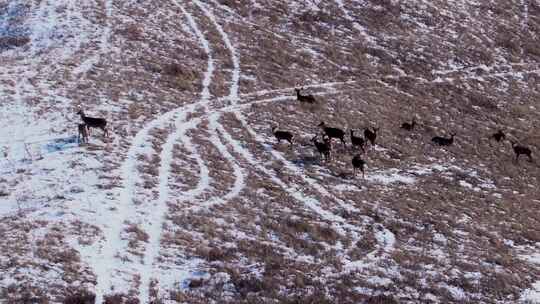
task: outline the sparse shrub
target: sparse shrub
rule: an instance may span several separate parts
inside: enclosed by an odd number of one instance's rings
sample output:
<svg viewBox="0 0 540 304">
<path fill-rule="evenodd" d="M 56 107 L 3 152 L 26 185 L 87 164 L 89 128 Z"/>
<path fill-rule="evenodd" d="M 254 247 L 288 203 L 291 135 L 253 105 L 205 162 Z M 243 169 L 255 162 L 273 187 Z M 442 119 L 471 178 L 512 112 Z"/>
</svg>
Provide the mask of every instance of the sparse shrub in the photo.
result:
<svg viewBox="0 0 540 304">
<path fill-rule="evenodd" d="M 95 300 L 95 296 L 94 294 L 87 291 L 84 291 L 84 292 L 66 297 L 62 303 L 65 304 L 94 304 Z"/>
<path fill-rule="evenodd" d="M 219 3 L 222 5 L 224 5 L 232 8 L 233 7 L 238 4 L 236 3 L 239 1 L 231 0 L 219 0 Z"/>
<path fill-rule="evenodd" d="M 8 36 L 6 37 L 0 37 L 0 50 L 5 49 L 10 49 L 18 47 L 22 47 L 30 42 L 29 38 L 24 36 L 16 37 Z"/>
<path fill-rule="evenodd" d="M 263 282 L 259 279 L 255 277 L 249 277 L 245 278 L 239 277 L 233 277 L 232 280 L 234 285 L 238 292 L 244 295 L 245 295 L 252 292 L 259 292 L 265 289 Z"/>
<path fill-rule="evenodd" d="M 134 24 L 130 24 L 125 27 L 125 28 L 118 30 L 118 33 L 123 36 L 128 40 L 137 41 L 142 39 L 142 30 L 138 25 Z"/>
<path fill-rule="evenodd" d="M 162 66 L 161 71 L 162 74 L 169 77 L 169 82 L 170 81 L 172 85 L 179 89 L 183 90 L 187 90 L 192 88 L 195 82 L 197 82 L 198 77 L 198 73 L 196 71 L 187 68 L 179 64 L 176 63 L 173 63 Z"/>
<path fill-rule="evenodd" d="M 123 294 L 114 294 L 112 295 L 108 295 L 104 296 L 104 304 L 122 304 L 126 303 L 124 301 L 125 295 Z"/>
<path fill-rule="evenodd" d="M 32 286 L 24 285 L 10 285 L 7 289 L 7 293 L 8 295 L 6 303 L 27 304 L 49 304 L 50 302 L 46 296 L 45 296 L 43 291 Z M 3 290 L 0 289 L 0 296 L 2 296 Z"/>
<path fill-rule="evenodd" d="M 385 295 L 376 295 L 378 296 L 373 296 L 367 299 L 365 303 L 368 304 L 398 304 L 398 303 L 393 297 Z"/>
<path fill-rule="evenodd" d="M 125 229 L 126 232 L 131 234 L 135 234 L 137 241 L 146 242 L 148 242 L 149 238 L 149 235 L 143 230 L 138 226 L 134 224 L 131 225 Z"/>
<path fill-rule="evenodd" d="M 531 229 L 529 229 L 523 232 L 523 237 L 527 240 L 532 243 L 536 243 L 540 242 L 540 231 Z"/>
<path fill-rule="evenodd" d="M 188 283 L 189 288 L 195 289 L 193 288 L 199 288 L 203 286 L 204 282 L 205 282 L 203 278 L 199 278 L 201 279 L 194 279 L 190 280 L 189 285 Z"/>
<path fill-rule="evenodd" d="M 6 186 L 0 186 L 0 197 L 10 196 L 9 195 L 9 193 Z"/>
<path fill-rule="evenodd" d="M 213 248 L 208 251 L 208 254 L 206 258 L 210 261 L 222 261 L 226 259 L 228 255 L 228 250 L 224 250 L 219 248 Z"/>
<path fill-rule="evenodd" d="M 496 111 L 497 110 L 497 106 L 496 102 L 492 101 L 485 93 L 473 91 L 468 93 L 467 96 L 473 106 L 478 106 L 482 108 Z"/>
</svg>

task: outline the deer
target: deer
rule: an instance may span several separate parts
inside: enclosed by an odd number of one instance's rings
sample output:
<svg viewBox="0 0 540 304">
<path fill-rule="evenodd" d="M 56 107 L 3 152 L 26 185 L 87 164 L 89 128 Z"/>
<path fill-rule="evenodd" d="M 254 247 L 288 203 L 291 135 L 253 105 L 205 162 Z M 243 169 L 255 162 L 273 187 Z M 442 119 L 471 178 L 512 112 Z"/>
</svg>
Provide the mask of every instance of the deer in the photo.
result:
<svg viewBox="0 0 540 304">
<path fill-rule="evenodd" d="M 301 88 L 295 88 L 296 96 L 298 101 L 304 103 L 312 104 L 316 103 L 316 100 L 314 96 L 310 94 L 306 95 L 303 95 L 300 93 L 303 88 L 303 87 Z"/>
<path fill-rule="evenodd" d="M 322 129 L 326 136 L 331 140 L 334 138 L 340 139 L 343 145 L 347 145 L 344 139 L 345 133 L 342 129 L 330 127 L 327 127 L 324 121 L 323 120 L 318 126 Z"/>
<path fill-rule="evenodd" d="M 278 126 L 273 126 L 272 128 L 272 132 L 278 141 L 278 145 L 281 141 L 281 140 L 285 140 L 289 142 L 291 147 L 293 143 L 293 141 L 292 143 L 294 136 L 291 132 L 287 131 L 284 131 L 278 130 Z"/>
<path fill-rule="evenodd" d="M 451 133 L 451 137 L 449 138 L 445 138 L 440 136 L 436 136 L 432 138 L 432 142 L 439 145 L 440 146 L 448 146 L 452 145 L 454 140 L 454 135 L 455 137 L 456 133 Z"/>
<path fill-rule="evenodd" d="M 83 123 L 82 124 L 78 124 L 78 142 L 81 143 L 87 143 L 88 141 L 88 132 L 87 125 Z"/>
<path fill-rule="evenodd" d="M 364 131 L 364 135 L 366 139 L 370 141 L 371 145 L 373 146 L 375 145 L 375 141 L 377 137 L 377 132 L 378 132 L 380 128 L 373 128 L 373 131 L 370 130 L 370 128 L 365 128 Z"/>
<path fill-rule="evenodd" d="M 365 141 L 363 137 L 358 137 L 354 135 L 354 131 L 352 128 L 350 131 L 350 135 L 351 143 L 353 147 L 357 146 L 365 153 L 364 147 L 365 143 Z"/>
<path fill-rule="evenodd" d="M 351 162 L 353 167 L 353 176 L 356 176 L 356 173 L 358 169 L 362 172 L 362 178 L 366 178 L 365 177 L 364 167 L 366 163 L 361 157 L 360 154 L 358 154 L 353 157 Z"/>
<path fill-rule="evenodd" d="M 327 136 L 323 136 L 323 142 L 319 142 L 317 139 L 317 135 L 310 140 L 314 143 L 314 144 L 317 150 L 320 154 L 322 159 L 323 158 L 323 156 L 326 161 L 330 160 L 331 156 L 331 148 L 332 150 L 331 143 L 331 139 Z"/>
<path fill-rule="evenodd" d="M 402 123 L 401 128 L 402 129 L 409 131 L 412 131 L 414 128 L 416 124 L 416 118 L 413 118 L 411 123 L 406 122 Z"/>
<path fill-rule="evenodd" d="M 98 128 L 103 130 L 105 138 L 106 137 L 108 137 L 107 122 L 104 118 L 101 118 L 87 117 L 82 109 L 81 109 L 76 113 L 81 116 L 81 118 L 86 126 L 89 134 L 90 132 L 90 128 Z"/>
<path fill-rule="evenodd" d="M 510 142 L 512 146 L 514 152 L 516 156 L 515 161 L 518 162 L 519 156 L 522 154 L 528 156 L 529 160 L 529 162 L 532 162 L 532 153 L 531 149 L 525 146 L 517 144 L 517 143 L 511 140 Z"/>
<path fill-rule="evenodd" d="M 501 141 L 506 139 L 506 135 L 505 134 L 502 130 L 498 130 L 498 132 L 494 133 L 490 136 L 490 139 L 492 139 L 498 142 L 502 142 Z"/>
</svg>

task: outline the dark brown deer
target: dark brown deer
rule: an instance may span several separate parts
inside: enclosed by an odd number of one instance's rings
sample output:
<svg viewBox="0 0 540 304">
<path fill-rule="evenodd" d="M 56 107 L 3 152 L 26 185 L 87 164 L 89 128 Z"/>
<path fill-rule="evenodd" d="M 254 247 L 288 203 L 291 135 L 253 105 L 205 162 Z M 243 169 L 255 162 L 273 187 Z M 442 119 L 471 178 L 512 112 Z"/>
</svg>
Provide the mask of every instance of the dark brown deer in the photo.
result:
<svg viewBox="0 0 540 304">
<path fill-rule="evenodd" d="M 346 145 L 346 143 L 344 139 L 345 133 L 342 129 L 330 127 L 327 127 L 324 121 L 322 121 L 318 126 L 322 129 L 325 134 L 330 138 L 330 140 L 334 138 L 340 139 L 343 145 Z"/>
<path fill-rule="evenodd" d="M 317 150 L 320 154 L 322 159 L 323 158 L 323 156 L 326 161 L 330 160 L 331 156 L 331 148 L 332 150 L 331 143 L 331 139 L 327 136 L 323 136 L 323 142 L 319 142 L 317 139 L 317 134 L 316 136 L 311 139 L 311 140 L 314 144 Z"/>
<path fill-rule="evenodd" d="M 505 133 L 501 130 L 497 131 L 499 132 L 493 133 L 490 137 L 490 138 L 498 142 L 502 142 L 501 141 L 506 139 L 506 137 Z"/>
<path fill-rule="evenodd" d="M 90 128 L 98 128 L 103 130 L 105 138 L 106 137 L 108 137 L 107 122 L 104 118 L 99 118 L 89 117 L 85 116 L 84 111 L 81 109 L 76 113 L 81 116 L 81 118 L 86 125 L 88 130 L 88 133 L 90 133 Z"/>
<path fill-rule="evenodd" d="M 304 103 L 312 104 L 316 103 L 316 100 L 314 96 L 310 94 L 306 95 L 303 95 L 300 93 L 303 88 L 297 88 L 293 89 L 295 90 L 297 98 L 298 101 Z"/>
<path fill-rule="evenodd" d="M 412 131 L 414 128 L 416 124 L 416 118 L 413 118 L 411 123 L 406 122 L 402 123 L 401 128 L 408 131 Z"/>
<path fill-rule="evenodd" d="M 361 157 L 359 154 L 358 154 L 353 157 L 351 162 L 353 166 L 353 176 L 356 176 L 356 173 L 358 169 L 362 172 L 362 177 L 365 178 L 365 174 L 364 170 L 365 162 Z"/>
<path fill-rule="evenodd" d="M 78 142 L 81 143 L 87 143 L 88 141 L 88 132 L 86 124 L 78 124 Z"/>
<path fill-rule="evenodd" d="M 451 133 L 451 137 L 449 138 L 445 138 L 440 136 L 436 136 L 432 138 L 432 142 L 439 145 L 440 146 L 448 146 L 452 145 L 454 140 L 454 135 L 455 137 L 456 133 Z"/>
<path fill-rule="evenodd" d="M 281 141 L 281 140 L 285 140 L 289 142 L 292 147 L 293 142 L 292 141 L 294 136 L 291 132 L 278 130 L 277 128 L 279 127 L 275 126 L 273 127 L 272 128 L 272 132 L 278 141 L 278 145 Z"/>
<path fill-rule="evenodd" d="M 528 156 L 530 162 L 532 162 L 532 151 L 528 147 L 521 145 L 518 144 L 513 141 L 510 141 L 514 152 L 516 156 L 515 161 L 518 162 L 519 156 L 523 154 L 524 155 Z"/>
<path fill-rule="evenodd" d="M 365 142 L 365 141 L 363 137 L 358 137 L 354 135 L 354 130 L 351 129 L 350 131 L 350 135 L 351 143 L 353 147 L 360 147 L 360 148 L 364 154 L 365 152 L 364 148 Z"/>
<path fill-rule="evenodd" d="M 373 128 L 373 130 L 372 132 L 369 128 L 365 128 L 364 133 L 365 138 L 370 141 L 370 142 L 372 146 L 376 144 L 375 143 L 377 136 L 377 132 L 378 132 L 380 128 Z"/>
</svg>

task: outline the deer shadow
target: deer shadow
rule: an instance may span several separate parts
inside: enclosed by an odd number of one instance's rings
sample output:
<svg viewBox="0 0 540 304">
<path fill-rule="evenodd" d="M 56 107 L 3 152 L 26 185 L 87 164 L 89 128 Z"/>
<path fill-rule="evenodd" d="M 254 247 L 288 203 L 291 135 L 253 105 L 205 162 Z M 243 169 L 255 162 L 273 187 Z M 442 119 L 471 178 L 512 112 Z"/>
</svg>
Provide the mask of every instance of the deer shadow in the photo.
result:
<svg viewBox="0 0 540 304">
<path fill-rule="evenodd" d="M 42 148 L 46 153 L 53 153 L 62 151 L 74 148 L 79 147 L 79 141 L 77 136 L 73 134 L 73 136 L 63 138 L 59 138 L 53 139 L 44 145 Z"/>
<path fill-rule="evenodd" d="M 321 157 L 304 154 L 302 154 L 298 156 L 299 157 L 290 161 L 295 165 L 299 167 L 304 167 L 316 165 L 320 165 L 324 163 L 321 159 Z"/>
</svg>

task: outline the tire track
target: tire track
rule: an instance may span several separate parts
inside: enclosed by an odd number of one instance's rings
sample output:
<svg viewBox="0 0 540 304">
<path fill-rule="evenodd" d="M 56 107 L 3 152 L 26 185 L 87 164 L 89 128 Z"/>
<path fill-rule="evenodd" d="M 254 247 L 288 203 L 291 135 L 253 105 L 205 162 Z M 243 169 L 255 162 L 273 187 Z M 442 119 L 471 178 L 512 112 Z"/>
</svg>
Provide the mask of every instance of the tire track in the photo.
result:
<svg viewBox="0 0 540 304">
<path fill-rule="evenodd" d="M 177 115 L 176 111 L 170 111 L 160 116 L 143 127 L 132 140 L 132 144 L 129 149 L 126 158 L 121 167 L 123 186 L 120 193 L 115 212 L 109 215 L 110 221 L 110 226 L 104 228 L 105 244 L 102 245 L 100 256 L 96 256 L 93 265 L 96 265 L 95 272 L 97 277 L 96 292 L 96 303 L 103 303 L 105 294 L 113 291 L 116 284 L 114 282 L 116 271 L 117 260 L 117 253 L 123 249 L 127 248 L 126 243 L 121 236 L 124 226 L 124 220 L 136 218 L 136 211 L 133 207 L 133 198 L 138 177 L 136 164 L 138 155 L 144 155 L 146 149 L 149 145 L 148 140 L 150 130 L 161 127 L 171 120 Z"/>
<path fill-rule="evenodd" d="M 142 219 L 142 227 L 148 234 L 148 245 L 144 245 L 146 253 L 140 263 L 134 265 L 140 278 L 139 297 L 144 304 L 149 298 L 149 289 L 152 272 L 152 263 L 158 253 L 161 236 L 161 230 L 166 210 L 166 205 L 169 195 L 168 183 L 172 159 L 172 151 L 175 143 L 184 138 L 187 149 L 196 157 L 200 172 L 198 186 L 188 195 L 192 196 L 203 192 L 209 185 L 208 169 L 194 146 L 184 134 L 191 128 L 195 128 L 197 124 L 180 124 L 185 118 L 199 107 L 209 102 L 210 98 L 209 88 L 215 70 L 213 57 L 209 56 L 207 60 L 207 67 L 203 79 L 203 88 L 201 94 L 201 100 L 197 103 L 177 108 L 157 117 L 137 133 L 129 150 L 121 169 L 123 185 L 119 200 L 118 212 L 110 218 L 115 218 L 119 215 L 124 219 L 137 218 L 136 208 L 133 208 L 133 199 L 137 177 L 136 170 L 137 155 L 144 154 L 150 130 L 164 126 L 173 120 L 176 130 L 173 135 L 168 137 L 161 153 L 161 158 L 159 170 L 159 198 L 154 204 L 158 211 L 150 213 L 150 218 Z M 102 251 L 101 257 L 96 259 L 102 260 L 102 266 L 96 270 L 97 279 L 96 292 L 96 303 L 102 303 L 106 293 L 113 291 L 116 284 L 113 282 L 116 252 L 126 247 L 121 237 L 124 222 L 116 219 L 110 227 L 105 231 L 106 239 Z M 183 11 L 190 22 L 189 14 L 184 9 Z M 205 51 L 209 50 L 208 46 L 204 44 Z"/>
<path fill-rule="evenodd" d="M 149 241 L 144 254 L 144 265 L 139 272 L 141 278 L 139 300 L 142 304 L 150 301 L 150 288 L 158 288 L 153 285 L 151 279 L 154 272 L 154 268 L 153 264 L 159 253 L 160 243 L 162 232 L 162 227 L 165 221 L 165 215 L 167 212 L 167 206 L 166 204 L 169 199 L 169 178 L 171 174 L 170 170 L 172 159 L 173 144 L 187 131 L 187 126 L 190 125 L 194 128 L 200 123 L 196 121 L 182 124 L 177 119 L 175 135 L 168 139 L 163 151 L 161 159 L 160 172 L 159 197 L 156 206 L 157 212 L 152 213 L 151 221 L 147 221 L 143 226 L 146 231 L 150 230 L 149 237 Z M 199 105 L 203 110 L 204 114 L 209 113 L 209 104 L 211 95 L 209 89 L 215 69 L 215 61 L 213 58 L 213 52 L 209 42 L 201 31 L 192 15 L 181 5 L 175 2 L 187 19 L 190 26 L 194 31 L 208 58 L 208 65 L 203 82 L 203 88 Z M 245 174 L 239 166 L 235 163 L 233 158 L 222 143 L 215 131 L 211 132 L 211 141 L 225 159 L 232 165 L 234 171 L 235 181 L 232 190 L 222 199 L 218 198 L 204 204 L 207 206 L 223 202 L 238 195 L 245 185 L 244 180 Z M 199 180 L 199 185 L 203 184 L 203 187 L 199 187 L 192 193 L 187 193 L 181 197 L 181 200 L 186 200 L 193 199 L 194 195 L 202 193 L 209 185 L 208 174 L 208 168 L 204 164 L 200 155 L 192 144 L 189 149 L 196 156 L 201 172 L 205 172 L 206 181 Z M 211 120 L 211 129 L 216 127 L 219 123 L 217 118 Z M 239 78 L 239 74 L 233 76 L 233 82 L 238 82 Z M 153 226 L 156 221 L 158 225 Z"/>
</svg>

